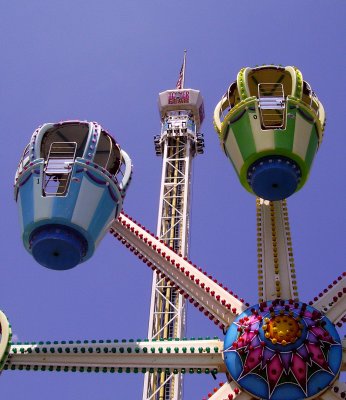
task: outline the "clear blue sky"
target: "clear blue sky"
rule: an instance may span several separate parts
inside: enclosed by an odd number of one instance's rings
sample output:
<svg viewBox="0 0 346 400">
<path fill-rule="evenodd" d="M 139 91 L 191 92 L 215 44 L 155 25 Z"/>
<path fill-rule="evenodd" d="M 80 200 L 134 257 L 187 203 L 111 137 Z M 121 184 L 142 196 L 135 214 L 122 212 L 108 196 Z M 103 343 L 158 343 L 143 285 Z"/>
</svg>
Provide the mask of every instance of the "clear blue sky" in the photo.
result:
<svg viewBox="0 0 346 400">
<path fill-rule="evenodd" d="M 257 302 L 255 211 L 255 198 L 242 189 L 229 162 L 222 152 L 212 125 L 212 114 L 216 104 L 241 67 L 269 63 L 298 66 L 325 106 L 327 118 L 325 137 L 306 186 L 288 201 L 299 285 L 300 299 L 308 301 L 341 273 L 345 262 L 345 159 L 346 139 L 345 126 L 345 28 L 346 4 L 344 0 L 292 0 L 288 2 L 273 1 L 221 0 L 178 1 L 50 0 L 10 1 L 0 0 L 1 26 L 0 100 L 1 108 L 1 224 L 0 239 L 2 256 L 0 305 L 12 323 L 14 332 L 21 341 L 55 340 L 145 338 L 147 333 L 152 272 L 123 248 L 108 234 L 91 260 L 70 271 L 54 272 L 37 265 L 21 245 L 16 204 L 13 199 L 13 179 L 19 158 L 33 131 L 39 124 L 67 119 L 96 120 L 113 134 L 134 161 L 134 176 L 125 203 L 125 210 L 152 231 L 156 229 L 161 167 L 161 160 L 154 155 L 153 137 L 160 129 L 156 98 L 160 91 L 174 87 L 180 69 L 184 48 L 188 50 L 186 86 L 201 90 L 205 100 L 206 120 L 202 128 L 206 142 L 206 152 L 194 161 L 190 257 L 250 303 Z M 0 379 L 1 398 L 87 400 L 141 399 L 143 375 L 67 374 L 63 373 L 4 372 Z M 188 336 L 224 336 L 194 309 L 188 309 Z M 216 384 L 210 376 L 186 378 L 185 399 L 201 399 Z"/>
</svg>

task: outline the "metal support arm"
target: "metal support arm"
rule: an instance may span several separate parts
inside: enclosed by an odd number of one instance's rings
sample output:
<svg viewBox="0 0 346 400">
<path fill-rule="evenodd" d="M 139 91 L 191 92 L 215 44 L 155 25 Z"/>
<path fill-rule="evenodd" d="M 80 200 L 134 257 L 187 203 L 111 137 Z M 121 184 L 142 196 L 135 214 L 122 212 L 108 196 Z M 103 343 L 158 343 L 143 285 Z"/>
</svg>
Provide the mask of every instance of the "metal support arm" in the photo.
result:
<svg viewBox="0 0 346 400">
<path fill-rule="evenodd" d="M 298 296 L 294 262 L 287 207 L 285 200 L 272 202 L 257 198 L 257 240 L 258 262 L 259 302 L 277 299 L 277 298 L 298 300 Z"/>
<path fill-rule="evenodd" d="M 345 383 L 340 381 L 341 380 L 336 380 L 333 385 L 318 398 L 321 400 L 338 400 L 345 399 L 346 397 L 346 385 Z"/>
<path fill-rule="evenodd" d="M 247 393 L 243 391 L 232 381 L 233 382 L 227 382 L 225 383 L 218 389 L 215 388 L 213 394 L 208 394 L 208 399 L 211 400 L 255 400 L 252 396 Z"/>
<path fill-rule="evenodd" d="M 200 269 L 199 269 L 186 259 L 180 256 L 142 227 L 138 225 L 131 219 L 123 214 L 121 214 L 118 219 L 113 221 L 110 231 L 120 241 L 144 262 L 153 269 L 157 271 L 183 295 L 201 311 L 223 329 L 229 326 L 233 321 L 235 316 L 243 312 L 248 306 L 242 301 L 238 299 Z"/>
<path fill-rule="evenodd" d="M 340 327 L 346 320 L 345 310 L 346 308 L 346 273 L 343 273 L 331 284 L 325 289 L 309 303 L 311 305 L 326 315 L 332 322 Z"/>
<path fill-rule="evenodd" d="M 223 342 L 217 339 L 207 340 L 142 341 L 130 341 L 126 342 L 110 341 L 101 341 L 96 343 L 66 342 L 23 344 L 12 345 L 9 357 L 5 366 L 5 370 L 31 370 L 97 372 L 148 372 L 153 372 L 162 369 L 175 373 L 180 372 L 214 373 L 225 372 L 225 368 L 222 357 Z"/>
</svg>

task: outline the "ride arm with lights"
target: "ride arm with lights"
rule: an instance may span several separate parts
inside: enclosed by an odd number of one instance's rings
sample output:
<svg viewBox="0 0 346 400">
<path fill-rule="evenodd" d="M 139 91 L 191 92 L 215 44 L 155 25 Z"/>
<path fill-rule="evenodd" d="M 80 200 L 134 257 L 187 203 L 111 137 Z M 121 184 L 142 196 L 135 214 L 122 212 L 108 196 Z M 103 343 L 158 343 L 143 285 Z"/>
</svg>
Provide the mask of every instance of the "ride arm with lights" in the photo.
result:
<svg viewBox="0 0 346 400">
<path fill-rule="evenodd" d="M 211 400 L 254 400 L 256 399 L 249 394 L 241 390 L 238 386 L 234 381 L 230 381 L 222 384 L 220 384 L 220 388 L 215 388 L 213 394 L 211 393 L 208 394 L 208 399 Z"/>
<path fill-rule="evenodd" d="M 259 302 L 274 300 L 278 298 L 299 300 L 298 296 L 295 269 L 290 230 L 286 200 L 272 202 L 257 198 L 256 202 L 258 267 L 258 278 Z"/>
<path fill-rule="evenodd" d="M 342 371 L 346 371 L 346 339 L 345 337 L 342 341 L 342 347 L 343 351 L 342 356 L 342 362 L 341 369 Z"/>
<path fill-rule="evenodd" d="M 4 370 L 68 371 L 89 372 L 140 372 L 144 373 L 148 371 L 153 372 L 160 369 L 175 373 L 179 372 L 196 373 L 212 373 L 225 372 L 225 366 L 222 358 L 223 342 L 217 339 L 200 339 L 196 340 L 134 341 L 120 341 L 115 340 L 84 342 L 79 341 L 75 342 L 71 341 L 24 344 L 12 345 Z"/>
<path fill-rule="evenodd" d="M 345 285 L 346 279 L 346 271 L 335 280 L 325 289 L 309 303 L 311 305 L 323 313 L 335 324 L 340 327 L 346 320 L 346 316 L 345 312 L 346 306 L 346 289 Z"/>
<path fill-rule="evenodd" d="M 331 387 L 327 390 L 321 395 L 319 396 L 318 400 L 336 400 L 345 399 L 346 397 L 346 385 L 345 383 L 340 381 L 341 380 L 336 380 Z"/>
<path fill-rule="evenodd" d="M 159 273 L 176 288 L 196 307 L 223 329 L 227 328 L 238 314 L 242 313 L 247 307 L 243 300 L 239 299 L 228 291 L 204 272 L 193 265 L 187 259 L 180 256 L 142 227 L 137 224 L 131 219 L 122 213 L 111 225 L 110 232 L 132 252 L 136 255 L 151 268 Z"/>
</svg>

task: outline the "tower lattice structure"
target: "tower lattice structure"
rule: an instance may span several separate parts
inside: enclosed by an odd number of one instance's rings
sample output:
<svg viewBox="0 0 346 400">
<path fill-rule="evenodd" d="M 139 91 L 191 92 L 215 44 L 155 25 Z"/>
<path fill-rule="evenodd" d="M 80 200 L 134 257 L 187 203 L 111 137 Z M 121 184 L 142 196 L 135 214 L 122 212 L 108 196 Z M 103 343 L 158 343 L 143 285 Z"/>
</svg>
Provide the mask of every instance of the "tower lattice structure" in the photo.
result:
<svg viewBox="0 0 346 400">
<path fill-rule="evenodd" d="M 198 91 L 190 89 L 184 89 L 185 57 L 176 89 L 160 93 L 159 104 L 162 125 L 161 134 L 154 137 L 155 149 L 157 155 L 163 158 L 157 230 L 157 236 L 161 241 L 183 257 L 187 257 L 188 249 L 192 161 L 196 154 L 203 154 L 204 142 L 203 136 L 199 131 L 204 114 L 202 97 Z M 161 276 L 154 272 L 153 277 L 148 335 L 149 340 L 155 340 L 175 338 L 182 338 L 185 333 L 186 309 L 185 298 Z M 143 400 L 182 400 L 182 375 L 163 372 L 148 373 L 145 376 L 143 394 Z"/>
</svg>

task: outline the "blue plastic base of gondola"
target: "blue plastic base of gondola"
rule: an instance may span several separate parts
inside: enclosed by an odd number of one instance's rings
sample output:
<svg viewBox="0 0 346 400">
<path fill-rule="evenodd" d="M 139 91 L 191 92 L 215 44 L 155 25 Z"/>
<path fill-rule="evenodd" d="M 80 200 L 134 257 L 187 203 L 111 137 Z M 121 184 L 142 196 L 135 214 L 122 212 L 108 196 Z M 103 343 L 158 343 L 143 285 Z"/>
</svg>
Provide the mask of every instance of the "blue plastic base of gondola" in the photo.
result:
<svg viewBox="0 0 346 400">
<path fill-rule="evenodd" d="M 87 242 L 83 236 L 76 230 L 66 226 L 48 224 L 37 229 L 30 235 L 30 244 L 32 255 L 39 264 L 50 269 L 59 270 L 65 270 L 70 269 L 82 262 L 87 250 Z"/>
<path fill-rule="evenodd" d="M 282 157 L 265 157 L 250 166 L 248 170 L 247 177 L 249 184 L 256 195 L 266 200 L 275 201 L 282 200 L 293 194 L 297 189 L 301 176 L 301 171 L 297 164 L 292 160 Z"/>
</svg>

